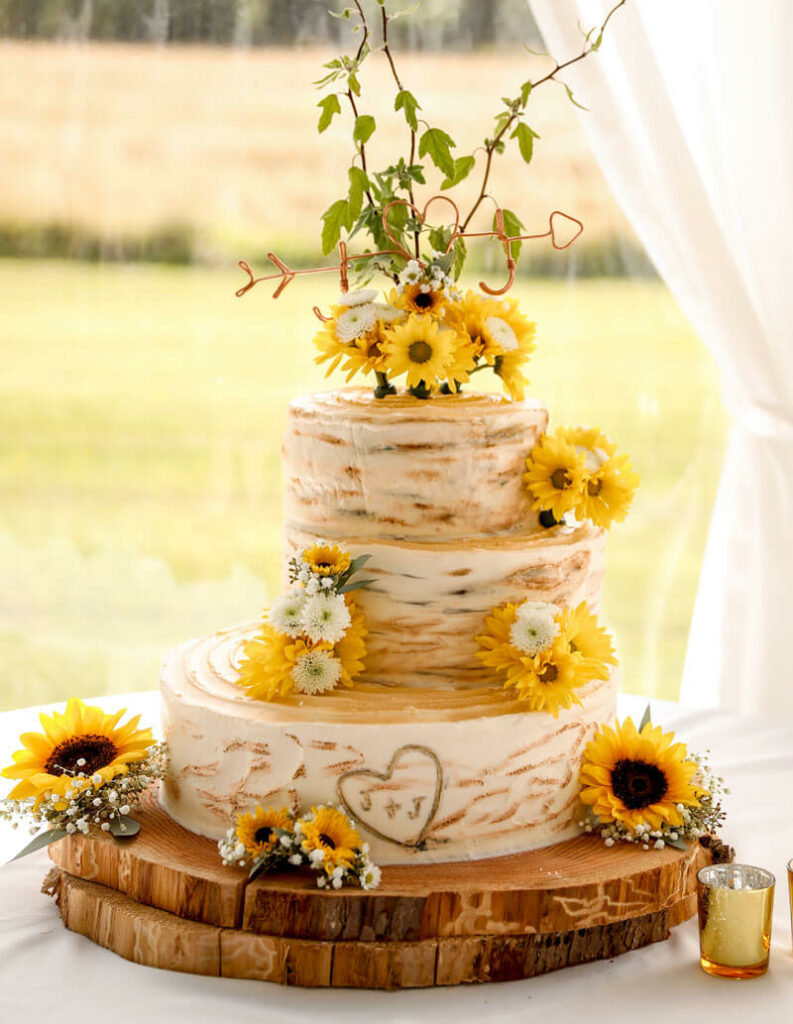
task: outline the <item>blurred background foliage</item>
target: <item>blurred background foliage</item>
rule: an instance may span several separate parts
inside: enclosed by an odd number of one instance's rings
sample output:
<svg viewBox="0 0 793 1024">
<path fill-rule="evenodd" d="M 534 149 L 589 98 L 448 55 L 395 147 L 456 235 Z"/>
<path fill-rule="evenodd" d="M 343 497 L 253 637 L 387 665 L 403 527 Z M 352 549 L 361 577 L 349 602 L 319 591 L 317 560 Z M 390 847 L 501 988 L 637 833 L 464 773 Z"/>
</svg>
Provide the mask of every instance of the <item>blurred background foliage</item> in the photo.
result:
<svg viewBox="0 0 793 1024">
<path fill-rule="evenodd" d="M 171 643 L 255 616 L 279 584 L 281 499 L 280 442 L 287 400 L 304 390 L 332 386 L 312 364 L 313 304 L 328 305 L 337 289 L 330 277 L 296 281 L 275 304 L 262 288 L 239 302 L 239 257 L 261 267 L 270 248 L 296 266 L 318 263 L 319 214 L 343 191 L 350 151 L 348 123 L 316 136 L 316 80 L 321 63 L 348 45 L 348 23 L 326 16 L 325 3 L 304 0 L 0 0 L 0 290 L 3 295 L 0 390 L 0 708 L 156 686 L 159 656 Z M 538 96 L 531 123 L 540 136 L 530 168 L 515 153 L 499 158 L 492 185 L 500 203 L 520 211 L 527 226 L 542 228 L 555 207 L 583 218 L 586 234 L 565 254 L 536 243 L 527 251 L 516 293 L 538 327 L 538 350 L 531 363 L 532 392 L 548 403 L 553 423 L 598 422 L 631 454 L 644 482 L 628 523 L 615 526 L 609 541 L 605 616 L 619 638 L 624 689 L 656 696 L 676 697 L 699 566 L 724 443 L 725 423 L 714 366 L 649 264 L 588 152 L 573 109 L 560 88 Z M 500 99 L 544 61 L 519 45 L 542 46 L 524 0 L 427 0 L 394 27 L 403 76 L 431 117 L 469 151 L 487 134 Z M 388 161 L 405 140 L 386 72 L 370 61 L 361 84 L 378 125 L 373 158 Z M 472 254 L 466 283 L 504 280 L 499 248 L 483 246 Z"/>
</svg>

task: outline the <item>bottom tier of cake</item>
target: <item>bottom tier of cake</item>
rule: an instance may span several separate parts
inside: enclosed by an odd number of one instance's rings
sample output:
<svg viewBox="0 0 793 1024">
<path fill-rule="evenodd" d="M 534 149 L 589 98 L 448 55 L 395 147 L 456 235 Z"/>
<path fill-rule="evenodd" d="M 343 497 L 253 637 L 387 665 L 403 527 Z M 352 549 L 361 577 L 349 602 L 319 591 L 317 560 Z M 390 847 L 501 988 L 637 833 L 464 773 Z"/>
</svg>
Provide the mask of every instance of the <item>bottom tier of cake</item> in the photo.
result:
<svg viewBox="0 0 793 1024">
<path fill-rule="evenodd" d="M 544 712 L 529 712 L 498 688 L 469 690 L 386 687 L 372 684 L 308 699 L 295 694 L 272 705 L 247 698 L 234 682 L 241 643 L 256 631 L 252 624 L 176 647 L 164 660 L 161 681 L 164 729 L 171 765 L 160 797 L 168 813 L 185 828 L 216 839 L 224 835 L 236 814 L 260 804 L 305 807 L 320 803 L 338 803 L 346 809 L 371 845 L 373 859 L 382 864 L 475 859 L 534 849 L 567 839 L 578 833 L 578 767 L 585 746 L 597 726 L 615 717 L 617 678 L 593 682 L 579 692 L 583 703 L 554 717 Z"/>
</svg>

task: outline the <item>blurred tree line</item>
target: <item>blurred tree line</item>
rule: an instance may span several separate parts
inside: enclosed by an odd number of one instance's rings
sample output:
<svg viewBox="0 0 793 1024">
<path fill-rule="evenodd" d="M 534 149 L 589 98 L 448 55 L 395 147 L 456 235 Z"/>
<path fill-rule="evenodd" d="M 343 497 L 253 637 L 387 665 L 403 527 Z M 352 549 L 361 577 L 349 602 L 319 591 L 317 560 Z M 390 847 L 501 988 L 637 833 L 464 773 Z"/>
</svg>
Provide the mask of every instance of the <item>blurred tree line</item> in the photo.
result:
<svg viewBox="0 0 793 1024">
<path fill-rule="evenodd" d="M 299 44 L 344 43 L 349 41 L 350 22 L 328 16 L 328 7 L 339 12 L 346 4 L 341 0 L 259 0 L 0 0 L 0 36 L 20 38 L 126 41 L 146 43 L 205 43 L 217 45 L 280 46 Z M 389 34 L 395 45 L 415 49 L 462 49 L 521 41 L 534 45 L 540 39 L 526 0 L 422 0 L 410 17 L 397 20 Z M 410 0 L 400 3 L 390 0 L 389 9 L 409 8 Z"/>
</svg>

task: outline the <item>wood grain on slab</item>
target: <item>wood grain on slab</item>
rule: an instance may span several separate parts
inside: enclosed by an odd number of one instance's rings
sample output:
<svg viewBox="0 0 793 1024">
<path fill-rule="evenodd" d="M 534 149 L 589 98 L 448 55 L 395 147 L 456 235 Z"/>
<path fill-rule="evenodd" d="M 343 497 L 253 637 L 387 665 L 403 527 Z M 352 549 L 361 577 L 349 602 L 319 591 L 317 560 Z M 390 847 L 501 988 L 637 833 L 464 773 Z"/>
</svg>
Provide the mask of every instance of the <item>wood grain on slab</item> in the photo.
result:
<svg viewBox="0 0 793 1024">
<path fill-rule="evenodd" d="M 65 926 L 125 958 L 147 966 L 206 975 L 253 979 L 307 987 L 341 987 L 388 989 L 516 980 L 599 959 L 610 958 L 668 937 L 670 925 L 669 910 L 604 925 L 546 935 L 504 936 L 428 939 L 412 942 L 320 942 L 260 935 L 188 922 L 167 912 L 141 905 L 126 895 L 61 871 L 55 888 Z"/>
</svg>

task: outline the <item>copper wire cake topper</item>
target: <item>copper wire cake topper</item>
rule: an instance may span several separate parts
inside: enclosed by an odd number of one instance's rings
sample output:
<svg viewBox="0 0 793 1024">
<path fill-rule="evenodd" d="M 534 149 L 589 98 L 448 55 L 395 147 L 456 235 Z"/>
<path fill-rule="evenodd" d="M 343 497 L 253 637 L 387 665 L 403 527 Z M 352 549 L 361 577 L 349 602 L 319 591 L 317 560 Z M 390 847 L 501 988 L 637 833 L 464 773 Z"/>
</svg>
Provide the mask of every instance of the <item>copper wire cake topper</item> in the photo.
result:
<svg viewBox="0 0 793 1024">
<path fill-rule="evenodd" d="M 238 297 L 242 297 L 257 284 L 268 281 L 279 281 L 272 298 L 277 299 L 289 283 L 297 276 L 339 271 L 342 294 L 349 290 L 348 268 L 355 261 L 383 255 L 398 255 L 410 260 L 415 259 L 424 268 L 425 262 L 406 249 L 394 238 L 388 225 L 387 216 L 391 208 L 400 205 L 411 209 L 420 224 L 424 224 L 428 208 L 436 201 L 444 201 L 453 207 L 455 218 L 454 227 L 443 255 L 447 255 L 458 238 L 495 237 L 502 243 L 506 255 L 507 281 L 500 289 L 492 288 L 484 282 L 479 282 L 480 289 L 491 296 L 504 295 L 512 286 L 515 279 L 516 260 L 512 252 L 512 243 L 550 237 L 553 248 L 559 251 L 566 249 L 576 241 L 583 231 L 583 223 L 577 218 L 556 209 L 549 215 L 547 232 L 509 236 L 505 230 L 503 208 L 497 207 L 495 213 L 495 230 L 472 232 L 460 230 L 460 214 L 457 205 L 449 196 L 437 194 L 428 199 L 421 211 L 413 204 L 403 199 L 392 200 L 384 208 L 381 215 L 384 232 L 394 244 L 394 248 L 348 255 L 346 240 L 338 242 L 339 264 L 295 270 L 286 265 L 274 252 L 268 252 L 267 256 L 277 269 L 277 273 L 256 277 L 247 261 L 241 259 L 238 265 L 249 277 L 248 282 L 234 293 Z M 557 223 L 558 219 L 575 226 L 575 232 L 564 242 L 559 241 Z M 315 305 L 314 312 L 320 320 L 327 320 Z"/>
</svg>

